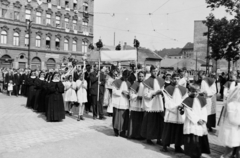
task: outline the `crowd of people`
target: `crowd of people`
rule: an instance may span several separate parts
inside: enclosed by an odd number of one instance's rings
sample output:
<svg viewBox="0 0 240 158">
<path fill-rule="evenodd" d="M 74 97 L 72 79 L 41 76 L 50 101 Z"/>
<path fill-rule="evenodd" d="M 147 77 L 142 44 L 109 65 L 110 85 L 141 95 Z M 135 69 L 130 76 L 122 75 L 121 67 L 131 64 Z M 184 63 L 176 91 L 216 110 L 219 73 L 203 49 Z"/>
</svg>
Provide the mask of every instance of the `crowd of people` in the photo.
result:
<svg viewBox="0 0 240 158">
<path fill-rule="evenodd" d="M 24 70 L 2 69 L 0 76 L 0 90 L 6 89 L 9 95 L 22 95 L 27 97 L 26 107 L 30 108 L 37 112 L 46 114 L 45 115 L 48 122 L 64 120 L 66 114 L 73 115 L 72 107 L 78 107 L 78 113 L 77 121 L 84 120 L 84 113 L 92 112 L 93 119 L 105 120 L 104 106 L 108 116 L 112 117 L 112 124 L 115 135 L 125 137 L 132 139 L 145 140 L 149 144 L 154 144 L 152 140 L 157 140 L 157 144 L 162 146 L 161 151 L 168 152 L 168 148 L 171 144 L 175 146 L 175 152 L 184 153 L 193 158 L 200 158 L 202 153 L 210 154 L 210 149 L 208 139 L 208 132 L 212 132 L 216 124 L 216 107 L 217 93 L 220 92 L 224 102 L 224 107 L 217 125 L 220 125 L 219 139 L 223 142 L 226 147 L 226 152 L 222 157 L 226 157 L 230 154 L 239 156 L 239 151 L 240 141 L 236 137 L 240 139 L 238 135 L 240 122 L 233 117 L 240 117 L 236 114 L 238 110 L 236 106 L 240 101 L 238 98 L 240 91 L 238 84 L 240 77 L 232 72 L 228 81 L 223 73 L 219 78 L 213 74 L 207 74 L 200 72 L 194 77 L 193 81 L 189 81 L 188 77 L 184 71 L 171 71 L 162 73 L 156 66 L 148 66 L 144 69 L 140 68 L 138 70 L 134 64 L 128 69 L 120 69 L 116 66 L 108 67 L 95 65 L 77 66 L 73 68 L 67 68 L 60 70 L 37 71 L 37 70 L 30 71 L 29 69 Z M 218 91 L 217 81 L 220 81 L 220 90 Z M 181 148 L 184 144 L 184 150 Z"/>
</svg>

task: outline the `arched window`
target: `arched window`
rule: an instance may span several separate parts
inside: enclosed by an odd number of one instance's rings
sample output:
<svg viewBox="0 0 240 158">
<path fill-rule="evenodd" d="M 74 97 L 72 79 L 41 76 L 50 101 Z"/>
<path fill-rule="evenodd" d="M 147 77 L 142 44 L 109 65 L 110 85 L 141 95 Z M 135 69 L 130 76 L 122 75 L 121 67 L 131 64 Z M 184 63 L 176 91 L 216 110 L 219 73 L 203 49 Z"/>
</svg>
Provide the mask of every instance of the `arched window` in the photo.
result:
<svg viewBox="0 0 240 158">
<path fill-rule="evenodd" d="M 40 47 L 41 45 L 41 38 L 38 34 L 36 37 L 36 47 Z"/>
<path fill-rule="evenodd" d="M 72 49 L 72 51 L 77 51 L 77 44 L 76 40 L 73 40 Z"/>
<path fill-rule="evenodd" d="M 84 12 L 88 12 L 88 3 L 86 2 L 84 2 L 83 5 Z"/>
<path fill-rule="evenodd" d="M 56 62 L 53 58 L 49 58 L 47 61 L 47 67 L 48 71 L 50 69 L 55 69 L 56 67 Z"/>
<path fill-rule="evenodd" d="M 46 37 L 46 48 L 49 48 L 50 50 L 51 46 L 51 41 L 50 37 Z"/>
<path fill-rule="evenodd" d="M 69 42 L 66 38 L 64 41 L 64 50 L 67 51 L 69 50 Z"/>
<path fill-rule="evenodd" d="M 25 37 L 25 46 L 28 46 L 29 44 L 29 34 L 26 34 Z"/>
<path fill-rule="evenodd" d="M 3 44 L 7 44 L 7 32 L 5 31 L 1 31 L 1 43 Z"/>
<path fill-rule="evenodd" d="M 83 53 L 87 53 L 87 45 L 88 43 L 84 41 L 82 43 L 82 51 Z"/>
<path fill-rule="evenodd" d="M 29 9 L 25 10 L 25 19 L 27 20 L 31 20 L 31 10 L 27 10 Z"/>
<path fill-rule="evenodd" d="M 15 32 L 14 31 L 13 38 L 13 45 L 15 46 L 19 46 L 19 33 Z"/>
<path fill-rule="evenodd" d="M 58 51 L 60 48 L 60 40 L 61 39 L 57 38 L 55 40 L 55 47 Z"/>
<path fill-rule="evenodd" d="M 37 12 L 36 15 L 36 22 L 37 24 L 41 24 L 42 17 L 42 13 L 41 12 Z"/>
</svg>

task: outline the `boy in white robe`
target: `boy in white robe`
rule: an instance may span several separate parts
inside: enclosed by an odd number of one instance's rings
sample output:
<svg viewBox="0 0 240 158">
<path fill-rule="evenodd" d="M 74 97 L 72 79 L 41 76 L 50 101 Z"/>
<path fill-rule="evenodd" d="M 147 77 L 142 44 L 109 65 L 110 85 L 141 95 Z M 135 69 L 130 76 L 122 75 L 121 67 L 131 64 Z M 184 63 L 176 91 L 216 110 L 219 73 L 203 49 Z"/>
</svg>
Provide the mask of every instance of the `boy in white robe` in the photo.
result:
<svg viewBox="0 0 240 158">
<path fill-rule="evenodd" d="M 137 73 L 138 81 L 135 81 L 131 87 L 130 88 L 130 112 L 129 127 L 128 134 L 129 138 L 138 139 L 142 139 L 141 134 L 141 130 L 142 122 L 144 114 L 143 105 L 143 99 L 142 101 L 144 87 L 143 83 L 142 83 L 144 79 L 144 73 L 141 71 Z"/>
<path fill-rule="evenodd" d="M 113 113 L 113 117 L 112 122 L 115 135 L 116 136 L 120 136 L 118 135 L 125 137 L 128 129 L 129 117 L 129 96 L 130 82 L 127 80 L 130 74 L 131 73 L 127 70 L 125 70 L 121 78 L 114 81 L 113 84 L 112 91 L 113 91 L 112 95 Z"/>
<path fill-rule="evenodd" d="M 182 102 L 187 96 L 188 98 L 187 90 L 186 88 L 180 85 L 178 85 L 180 78 L 181 77 L 177 74 L 173 74 L 172 79 L 172 81 L 171 85 L 167 86 L 164 91 L 165 105 L 166 110 L 165 111 L 164 124 L 164 128 L 162 138 L 163 147 L 162 151 L 167 152 L 167 148 L 170 144 L 174 144 L 175 146 L 175 152 L 182 153 L 183 153 L 183 149 L 181 147 L 183 144 L 183 127 L 184 119 L 185 115 L 181 115 L 178 109 Z"/>
<path fill-rule="evenodd" d="M 143 82 L 144 87 L 143 102 L 145 114 L 144 115 L 141 132 L 141 136 L 147 139 L 147 143 L 149 144 L 153 144 L 152 139 L 156 139 L 158 140 L 157 144 L 161 144 L 160 139 L 162 138 L 162 134 L 164 117 L 164 109 L 162 97 L 162 91 L 164 88 L 164 80 L 161 78 L 157 77 L 157 71 L 155 66 L 151 66 L 151 75 L 148 79 Z"/>
<path fill-rule="evenodd" d="M 205 96 L 207 101 L 207 106 L 208 116 L 207 123 L 207 127 L 209 131 L 210 132 L 214 131 L 211 129 L 216 126 L 216 95 L 217 91 L 215 81 L 215 79 L 208 77 L 203 77 L 203 79 L 201 83 L 201 88 L 200 92 L 204 94 L 204 98 Z"/>
<path fill-rule="evenodd" d="M 184 153 L 192 158 L 200 158 L 202 153 L 210 154 L 210 150 L 208 138 L 208 134 L 206 125 L 207 121 L 207 109 L 206 107 L 207 103 L 205 98 L 203 97 L 198 95 L 199 89 L 200 89 L 198 85 L 196 84 L 195 84 L 190 86 L 190 95 L 184 100 L 182 104 L 184 107 L 184 112 L 186 116 L 184 123 L 184 128 L 183 132 L 184 136 Z"/>
</svg>

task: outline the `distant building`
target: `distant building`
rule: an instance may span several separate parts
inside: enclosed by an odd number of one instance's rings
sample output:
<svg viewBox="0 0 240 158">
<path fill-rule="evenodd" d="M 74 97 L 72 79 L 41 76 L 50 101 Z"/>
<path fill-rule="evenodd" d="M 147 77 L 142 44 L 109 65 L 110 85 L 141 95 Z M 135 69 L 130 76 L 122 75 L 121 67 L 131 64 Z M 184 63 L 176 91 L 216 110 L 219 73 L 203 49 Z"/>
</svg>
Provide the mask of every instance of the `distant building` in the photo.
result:
<svg viewBox="0 0 240 158">
<path fill-rule="evenodd" d="M 193 56 L 193 43 L 188 42 L 183 48 L 178 48 L 164 49 L 160 51 L 157 51 L 156 53 L 165 59 L 165 58 L 174 59 L 191 58 L 189 59 L 193 58 L 194 54 Z"/>
<path fill-rule="evenodd" d="M 59 67 L 67 56 L 71 53 L 76 59 L 80 59 L 83 54 L 87 52 L 89 43 L 92 43 L 93 39 L 93 16 L 94 0 L 0 0 L 0 67 L 26 68 L 28 60 L 28 46 L 30 45 L 30 60 L 32 69 L 46 69 Z M 28 31 L 26 21 L 31 19 L 32 23 L 31 32 Z M 29 35 L 30 36 L 30 44 L 29 42 Z"/>
</svg>

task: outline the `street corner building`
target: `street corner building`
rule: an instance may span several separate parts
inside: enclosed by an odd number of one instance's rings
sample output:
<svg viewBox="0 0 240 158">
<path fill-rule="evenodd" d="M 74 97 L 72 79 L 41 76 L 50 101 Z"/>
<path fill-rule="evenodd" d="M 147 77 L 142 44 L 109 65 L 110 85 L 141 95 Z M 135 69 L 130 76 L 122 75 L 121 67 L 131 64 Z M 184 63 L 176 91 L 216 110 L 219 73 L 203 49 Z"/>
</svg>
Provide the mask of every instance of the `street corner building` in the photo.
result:
<svg viewBox="0 0 240 158">
<path fill-rule="evenodd" d="M 93 17 L 94 0 L 0 0 L 0 67 L 21 68 L 27 68 L 29 63 L 31 69 L 42 69 L 59 68 L 71 53 L 75 59 L 81 60 L 81 56 L 88 51 L 88 45 L 93 42 Z"/>
</svg>

